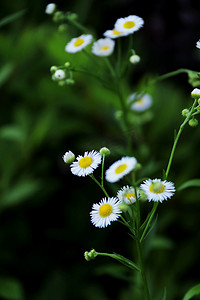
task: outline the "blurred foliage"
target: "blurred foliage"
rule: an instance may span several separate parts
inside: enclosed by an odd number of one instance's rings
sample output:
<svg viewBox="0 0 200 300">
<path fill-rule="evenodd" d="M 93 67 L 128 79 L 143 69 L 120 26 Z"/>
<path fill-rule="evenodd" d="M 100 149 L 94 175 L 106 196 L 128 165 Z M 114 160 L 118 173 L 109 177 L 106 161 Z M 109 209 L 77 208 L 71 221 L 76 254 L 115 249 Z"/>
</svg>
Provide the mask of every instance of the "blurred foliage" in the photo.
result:
<svg viewBox="0 0 200 300">
<path fill-rule="evenodd" d="M 62 300 L 71 299 L 104 300 L 113 299 L 122 300 L 139 299 L 141 284 L 138 276 L 117 263 L 110 262 L 107 258 L 100 258 L 89 263 L 84 261 L 83 252 L 93 247 L 99 251 L 118 252 L 128 257 L 135 257 L 135 250 L 124 229 L 115 224 L 105 230 L 93 228 L 90 223 L 89 214 L 92 203 L 100 200 L 103 194 L 88 178 L 78 178 L 73 176 L 62 160 L 62 155 L 69 149 L 78 154 L 88 150 L 99 149 L 104 145 L 112 150 L 105 167 L 125 153 L 124 134 L 115 118 L 115 111 L 120 107 L 116 96 L 90 77 L 76 74 L 76 84 L 71 87 L 60 87 L 51 80 L 50 67 L 68 61 L 76 65 L 95 67 L 85 55 L 81 53 L 73 57 L 64 51 L 65 43 L 78 32 L 73 29 L 66 33 L 59 33 L 56 27 L 44 13 L 45 4 L 37 1 L 33 5 L 25 1 L 16 1 L 11 10 L 7 1 L 3 1 L 0 26 L 0 79 L 1 101 L 0 136 L 0 276 L 0 295 L 2 299 L 17 300 Z M 200 237 L 199 198 L 199 128 L 192 128 L 188 126 L 183 133 L 176 152 L 170 178 L 180 190 L 171 200 L 159 207 L 158 222 L 145 240 L 145 253 L 149 281 L 154 300 L 167 299 L 181 299 L 187 290 L 199 282 L 199 276 L 195 271 L 199 266 Z M 148 78 L 152 78 L 165 68 L 180 67 L 181 59 L 175 65 L 177 52 L 171 60 L 165 57 L 159 61 L 154 47 L 150 44 L 148 31 L 144 32 L 135 37 L 135 46 L 139 55 L 143 58 L 140 65 L 136 67 L 123 91 L 125 96 L 137 91 L 146 90 L 153 98 L 153 107 L 140 130 L 134 125 L 130 132 L 133 136 L 133 149 L 138 161 L 142 164 L 141 177 L 162 176 L 162 171 L 166 166 L 173 140 L 174 129 L 177 129 L 182 121 L 181 111 L 192 104 L 190 96 L 191 88 L 185 75 L 163 81 L 151 86 L 147 84 Z M 77 12 L 82 20 L 100 32 L 108 28 L 102 23 L 102 15 L 110 16 L 113 3 L 116 7 L 108 23 L 112 24 L 123 10 L 124 15 L 130 15 L 131 1 L 111 1 L 108 5 L 105 1 L 97 4 L 93 1 L 69 1 L 69 9 Z M 190 61 L 187 56 L 186 67 L 200 69 L 199 60 L 191 44 Z M 159 11 L 152 11 L 147 21 L 150 27 L 158 20 L 155 15 Z M 144 214 L 151 208 L 151 203 L 142 203 Z M 143 10 L 142 3 L 136 5 L 136 15 Z M 60 2 L 61 8 L 68 9 L 67 4 Z M 198 180 L 188 183 L 183 190 L 185 182 L 193 179 Z M 195 42 L 199 37 L 192 37 Z M 140 122 L 139 116 L 134 121 Z M 90 13 L 93 8 L 94 16 Z"/>
</svg>

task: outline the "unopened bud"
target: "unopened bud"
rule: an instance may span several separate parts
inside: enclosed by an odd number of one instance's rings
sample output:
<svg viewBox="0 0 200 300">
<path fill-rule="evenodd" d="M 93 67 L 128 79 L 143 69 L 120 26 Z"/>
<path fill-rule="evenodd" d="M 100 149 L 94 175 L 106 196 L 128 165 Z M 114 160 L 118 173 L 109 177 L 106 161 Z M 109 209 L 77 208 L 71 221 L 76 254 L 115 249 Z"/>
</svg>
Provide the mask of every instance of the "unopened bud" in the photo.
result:
<svg viewBox="0 0 200 300">
<path fill-rule="evenodd" d="M 84 254 L 84 256 L 87 261 L 89 261 L 93 259 L 98 255 L 94 249 L 88 252 L 87 250 Z"/>
<path fill-rule="evenodd" d="M 51 3 L 47 5 L 45 11 L 46 14 L 50 14 L 50 15 L 54 13 L 56 10 L 56 4 L 55 3 Z"/>
<path fill-rule="evenodd" d="M 66 78 L 66 84 L 71 85 L 75 83 L 76 82 L 72 79 L 68 78 L 67 80 Z"/>
<path fill-rule="evenodd" d="M 140 56 L 139 56 L 135 54 L 136 55 L 132 55 L 129 59 L 130 63 L 135 64 L 139 63 L 140 61 Z"/>
<path fill-rule="evenodd" d="M 65 163 L 70 164 L 73 162 L 74 162 L 75 158 L 75 156 L 73 152 L 69 151 L 67 152 L 63 155 L 63 159 Z"/>
<path fill-rule="evenodd" d="M 51 66 L 50 70 L 53 74 L 54 73 L 56 72 L 58 68 L 55 66 Z"/>
<path fill-rule="evenodd" d="M 65 79 L 66 75 L 64 71 L 60 69 L 56 70 L 56 72 L 54 74 L 54 75 L 56 79 L 57 80 L 61 80 Z"/>
<path fill-rule="evenodd" d="M 67 68 L 71 67 L 70 66 L 70 62 L 67 62 L 63 65 Z"/>
<path fill-rule="evenodd" d="M 110 155 L 110 150 L 108 148 L 104 147 L 99 150 L 101 151 L 99 151 L 102 156 L 104 155 L 107 156 L 105 155 Z"/>
<path fill-rule="evenodd" d="M 66 33 L 67 31 L 67 26 L 68 28 L 67 24 L 60 24 L 58 27 L 58 31 L 62 33 Z"/>
<path fill-rule="evenodd" d="M 196 127 L 198 124 L 198 120 L 194 118 L 190 120 L 189 121 L 189 125 L 192 127 Z"/>
<path fill-rule="evenodd" d="M 58 11 L 54 13 L 53 20 L 55 22 L 59 22 L 64 20 L 64 15 L 62 11 Z"/>
<path fill-rule="evenodd" d="M 200 98 L 200 89 L 196 88 L 191 92 L 191 94 L 193 98 L 198 98 L 196 99 Z"/>
<path fill-rule="evenodd" d="M 183 117 L 187 117 L 189 113 L 189 110 L 187 109 L 183 109 L 182 111 L 182 115 Z"/>
</svg>

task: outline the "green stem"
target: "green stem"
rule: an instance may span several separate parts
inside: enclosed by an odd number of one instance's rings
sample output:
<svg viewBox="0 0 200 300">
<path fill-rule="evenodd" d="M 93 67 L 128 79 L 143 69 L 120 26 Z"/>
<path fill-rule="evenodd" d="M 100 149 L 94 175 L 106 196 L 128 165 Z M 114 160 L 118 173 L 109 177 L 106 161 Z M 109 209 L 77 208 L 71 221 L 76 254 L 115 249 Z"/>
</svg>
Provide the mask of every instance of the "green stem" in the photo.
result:
<svg viewBox="0 0 200 300">
<path fill-rule="evenodd" d="M 143 257 L 141 245 L 139 238 L 138 236 L 136 239 L 136 244 L 138 256 L 138 261 L 140 269 L 140 272 L 142 277 L 144 289 L 145 298 L 146 300 L 150 300 L 150 296 L 147 282 L 144 266 L 144 262 Z"/>
<path fill-rule="evenodd" d="M 70 23 L 75 27 L 81 31 L 85 33 L 88 33 L 90 31 L 88 29 L 75 20 L 70 19 L 70 17 L 68 17 L 66 18 L 69 23 Z"/>
<path fill-rule="evenodd" d="M 105 158 L 105 154 L 103 154 L 102 159 L 102 164 L 101 177 L 101 185 L 103 188 L 104 180 L 104 166 Z"/>
<path fill-rule="evenodd" d="M 186 73 L 189 74 L 190 72 L 194 72 L 198 73 L 195 71 L 194 71 L 187 69 L 182 68 L 180 69 L 179 69 L 175 71 L 170 72 L 163 75 L 159 76 L 151 81 L 151 83 L 157 83 L 155 82 L 160 81 L 174 76 L 178 75 L 182 73 Z"/>
<path fill-rule="evenodd" d="M 105 194 L 107 198 L 108 197 L 109 199 L 109 196 L 105 189 L 94 176 L 93 174 L 88 175 L 94 180 L 96 184 L 100 187 Z"/>
<path fill-rule="evenodd" d="M 110 71 L 111 74 L 114 79 L 115 77 L 115 72 L 112 65 L 111 65 L 110 61 L 108 57 L 105 57 L 105 61 L 107 66 Z"/>
<path fill-rule="evenodd" d="M 171 152 L 169 160 L 165 174 L 166 174 L 165 179 L 167 179 L 171 166 L 175 151 L 179 138 L 182 132 L 184 127 L 187 123 L 192 115 L 194 111 L 197 100 L 198 99 L 195 99 L 191 109 L 188 115 L 184 121 L 180 126 L 179 130 L 175 138 L 173 146 Z"/>
</svg>

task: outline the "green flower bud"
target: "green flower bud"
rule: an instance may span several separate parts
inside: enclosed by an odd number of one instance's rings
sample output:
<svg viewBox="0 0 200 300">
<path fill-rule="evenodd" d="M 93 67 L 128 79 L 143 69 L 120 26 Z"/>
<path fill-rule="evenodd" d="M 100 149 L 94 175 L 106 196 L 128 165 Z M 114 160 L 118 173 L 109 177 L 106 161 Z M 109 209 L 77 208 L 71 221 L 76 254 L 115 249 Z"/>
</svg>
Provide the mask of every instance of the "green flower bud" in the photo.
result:
<svg viewBox="0 0 200 300">
<path fill-rule="evenodd" d="M 73 162 L 74 162 L 75 158 L 75 156 L 73 152 L 69 151 L 67 152 L 63 155 L 63 159 L 65 163 L 70 164 Z"/>
<path fill-rule="evenodd" d="M 72 20 L 77 20 L 78 19 L 78 15 L 75 13 L 71 13 L 68 17 L 68 19 L 74 21 Z"/>
<path fill-rule="evenodd" d="M 192 127 L 196 127 L 198 124 L 198 120 L 194 118 L 190 120 L 189 121 L 189 125 Z"/>
<path fill-rule="evenodd" d="M 53 21 L 55 22 L 59 22 L 64 20 L 64 15 L 62 11 L 56 11 L 53 17 Z"/>
<path fill-rule="evenodd" d="M 58 81 L 58 85 L 61 86 L 65 86 L 66 85 L 66 81 L 62 80 L 63 81 Z"/>
<path fill-rule="evenodd" d="M 67 28 L 68 28 L 67 24 L 60 24 L 58 27 L 58 31 L 62 33 L 66 33 L 67 32 Z"/>
<path fill-rule="evenodd" d="M 99 151 L 102 156 L 104 155 L 107 156 L 105 155 L 110 155 L 110 150 L 108 148 L 104 147 L 99 150 L 101 151 Z"/>
<path fill-rule="evenodd" d="M 189 112 L 189 110 L 187 109 L 183 109 L 182 112 L 182 116 L 187 117 Z"/>
<path fill-rule="evenodd" d="M 118 208 L 122 211 L 125 212 L 129 209 L 129 207 L 126 203 L 123 203 L 119 204 Z"/>
<path fill-rule="evenodd" d="M 121 110 L 119 110 L 115 112 L 115 118 L 119 121 L 122 119 L 123 113 Z"/>
<path fill-rule="evenodd" d="M 85 259 L 88 261 L 92 260 L 93 259 L 98 255 L 94 249 L 89 252 L 87 250 L 84 254 Z"/>
<path fill-rule="evenodd" d="M 67 62 L 63 65 L 67 68 L 71 67 L 70 66 L 70 62 Z"/>
<path fill-rule="evenodd" d="M 142 166 L 140 163 L 137 163 L 134 169 L 136 171 L 137 171 L 141 170 Z"/>
<path fill-rule="evenodd" d="M 139 63 L 140 61 L 140 56 L 139 56 L 135 54 L 133 55 L 129 58 L 130 63 L 135 64 Z"/>
<path fill-rule="evenodd" d="M 51 66 L 50 71 L 50 72 L 55 73 L 55 72 L 57 69 L 57 67 L 55 66 Z"/>
<path fill-rule="evenodd" d="M 76 82 L 72 79 L 68 78 L 67 80 L 66 78 L 66 83 L 67 85 L 71 85 L 75 83 Z"/>
</svg>

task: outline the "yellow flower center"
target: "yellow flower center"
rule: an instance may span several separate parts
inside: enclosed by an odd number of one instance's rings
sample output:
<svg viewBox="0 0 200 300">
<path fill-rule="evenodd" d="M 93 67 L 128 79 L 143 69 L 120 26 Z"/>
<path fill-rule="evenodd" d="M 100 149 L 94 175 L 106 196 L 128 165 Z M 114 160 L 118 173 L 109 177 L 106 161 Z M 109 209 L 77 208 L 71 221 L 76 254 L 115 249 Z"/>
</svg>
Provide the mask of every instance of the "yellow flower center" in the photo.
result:
<svg viewBox="0 0 200 300">
<path fill-rule="evenodd" d="M 126 171 L 127 165 L 126 164 L 122 164 L 120 165 L 115 169 L 115 173 L 118 174 L 122 173 L 125 169 Z"/>
<path fill-rule="evenodd" d="M 123 28 L 129 29 L 134 27 L 135 25 L 136 24 L 132 21 L 129 21 L 125 22 L 123 26 L 125 27 Z"/>
<path fill-rule="evenodd" d="M 131 203 L 131 197 L 135 198 L 135 194 L 133 193 L 127 193 L 126 195 L 127 201 L 128 199 Z"/>
<path fill-rule="evenodd" d="M 141 98 L 137 100 L 136 103 L 141 104 L 139 105 L 143 104 L 143 98 Z"/>
<path fill-rule="evenodd" d="M 86 168 L 90 166 L 92 162 L 92 158 L 88 156 L 86 156 L 82 158 L 79 160 L 79 166 L 82 168 Z"/>
<path fill-rule="evenodd" d="M 101 50 L 108 50 L 109 48 L 109 46 L 103 46 L 102 45 Z"/>
<path fill-rule="evenodd" d="M 160 194 L 158 193 L 163 193 L 165 190 L 165 186 L 160 182 L 153 182 L 149 187 L 149 191 L 153 193 Z"/>
<path fill-rule="evenodd" d="M 74 46 L 77 47 L 83 44 L 84 43 L 84 39 L 80 38 L 79 38 L 74 42 Z"/>
<path fill-rule="evenodd" d="M 120 35 L 120 32 L 118 30 L 114 29 L 113 32 L 114 35 Z"/>
<path fill-rule="evenodd" d="M 113 209 L 113 207 L 109 204 L 108 203 L 101 205 L 101 207 L 99 209 L 99 215 L 102 217 L 106 217 L 110 215 L 112 213 Z"/>
</svg>

